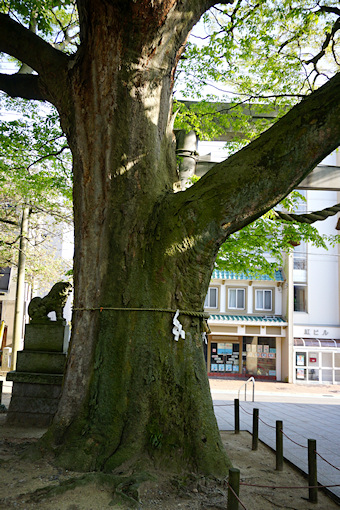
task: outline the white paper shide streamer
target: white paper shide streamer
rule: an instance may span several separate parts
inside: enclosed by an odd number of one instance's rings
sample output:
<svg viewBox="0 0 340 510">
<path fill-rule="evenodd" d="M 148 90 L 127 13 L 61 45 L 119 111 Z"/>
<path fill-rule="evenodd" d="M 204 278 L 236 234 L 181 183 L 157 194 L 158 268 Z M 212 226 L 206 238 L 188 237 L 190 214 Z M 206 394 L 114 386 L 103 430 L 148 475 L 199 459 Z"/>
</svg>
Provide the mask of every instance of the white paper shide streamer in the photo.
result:
<svg viewBox="0 0 340 510">
<path fill-rule="evenodd" d="M 180 336 L 183 340 L 185 337 L 185 332 L 183 328 L 183 327 L 178 319 L 179 314 L 179 310 L 177 310 L 173 319 L 173 323 L 174 327 L 173 326 L 172 332 L 174 336 L 174 340 L 176 341 L 180 340 L 179 339 Z"/>
</svg>

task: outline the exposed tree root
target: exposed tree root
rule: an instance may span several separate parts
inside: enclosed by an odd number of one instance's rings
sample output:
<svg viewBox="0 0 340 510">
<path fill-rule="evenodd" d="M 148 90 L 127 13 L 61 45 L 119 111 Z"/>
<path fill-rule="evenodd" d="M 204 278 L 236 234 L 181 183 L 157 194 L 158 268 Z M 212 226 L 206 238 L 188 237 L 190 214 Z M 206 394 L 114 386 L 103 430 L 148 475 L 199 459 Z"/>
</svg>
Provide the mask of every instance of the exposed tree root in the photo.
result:
<svg viewBox="0 0 340 510">
<path fill-rule="evenodd" d="M 104 486 L 112 491 L 113 498 L 112 503 L 127 503 L 130 508 L 139 507 L 139 488 L 144 481 L 155 480 L 153 476 L 147 473 L 142 473 L 137 475 L 127 476 L 120 476 L 97 472 L 89 473 L 60 482 L 59 486 L 53 485 L 47 486 L 41 489 L 38 489 L 28 495 L 27 501 L 36 502 L 59 496 L 70 490 L 90 484 L 94 484 L 97 486 Z"/>
</svg>

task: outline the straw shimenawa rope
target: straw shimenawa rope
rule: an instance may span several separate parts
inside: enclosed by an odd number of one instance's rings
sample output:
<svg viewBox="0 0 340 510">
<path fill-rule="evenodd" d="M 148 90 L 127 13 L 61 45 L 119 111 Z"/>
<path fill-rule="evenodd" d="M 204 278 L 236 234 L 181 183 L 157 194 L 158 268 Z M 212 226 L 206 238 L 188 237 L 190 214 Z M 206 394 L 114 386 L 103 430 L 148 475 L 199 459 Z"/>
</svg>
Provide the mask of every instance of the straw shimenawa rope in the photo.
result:
<svg viewBox="0 0 340 510">
<path fill-rule="evenodd" d="M 287 221 L 293 222 L 306 223 L 311 224 L 317 221 L 322 221 L 328 218 L 337 214 L 340 210 L 340 203 L 330 207 L 322 210 L 309 213 L 299 214 L 290 213 L 286 213 L 279 211 L 273 211 L 277 219 L 281 219 Z"/>
<path fill-rule="evenodd" d="M 101 311 L 99 312 L 106 311 L 122 311 L 143 312 L 159 312 L 175 314 L 178 311 L 174 309 L 158 308 L 139 308 L 117 307 L 74 307 L 73 310 L 76 311 Z M 201 312 L 186 310 L 178 310 L 180 315 L 186 315 L 206 319 L 210 318 L 210 314 L 206 312 Z"/>
</svg>

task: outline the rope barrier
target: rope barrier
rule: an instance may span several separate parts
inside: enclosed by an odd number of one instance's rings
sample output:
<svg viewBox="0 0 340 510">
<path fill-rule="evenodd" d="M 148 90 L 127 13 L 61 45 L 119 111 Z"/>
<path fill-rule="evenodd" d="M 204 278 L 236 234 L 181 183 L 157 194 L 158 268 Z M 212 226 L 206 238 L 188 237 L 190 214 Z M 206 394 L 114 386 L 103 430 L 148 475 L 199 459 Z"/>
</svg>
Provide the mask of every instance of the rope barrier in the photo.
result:
<svg viewBox="0 0 340 510">
<path fill-rule="evenodd" d="M 238 496 L 229 483 L 229 481 L 227 484 L 229 489 L 230 489 L 233 494 L 239 503 L 243 508 L 244 510 L 248 510 L 247 509 Z"/>
<path fill-rule="evenodd" d="M 275 489 L 310 489 L 315 488 L 320 489 L 325 488 L 336 487 L 340 487 L 340 484 L 328 485 L 307 486 L 273 486 L 261 485 L 251 484 L 243 482 L 240 482 L 240 485 L 252 487 L 264 488 Z"/>
<path fill-rule="evenodd" d="M 246 414 L 251 415 L 253 414 L 247 411 L 240 405 L 239 407 L 240 407 Z"/>
<path fill-rule="evenodd" d="M 298 443 L 292 439 L 281 429 L 282 434 L 290 441 L 300 447 L 306 449 L 309 447 Z M 339 471 L 340 471 L 340 468 L 337 467 L 331 463 L 320 454 L 316 451 L 315 450 L 316 455 L 318 455 L 322 460 L 335 469 Z M 270 428 L 275 429 L 277 428 L 273 426 L 272 426 L 265 422 L 260 418 L 258 418 L 262 423 Z M 238 406 L 247 414 L 251 415 L 253 414 L 247 411 L 241 406 Z M 340 486 L 340 485 L 334 485 L 334 488 L 335 487 Z M 230 405 L 234 405 L 232 404 L 227 404 L 224 406 Z M 324 486 L 327 487 L 333 487 L 333 486 Z"/>
<path fill-rule="evenodd" d="M 277 428 L 274 426 L 272 426 L 265 422 L 259 417 L 258 419 L 264 424 L 270 428 L 275 429 Z M 253 414 L 247 411 L 241 406 L 239 407 L 247 414 L 251 415 Z"/>
<path fill-rule="evenodd" d="M 308 489 L 310 496 L 310 501 L 315 501 L 311 499 L 312 489 L 328 489 L 338 487 L 340 487 L 340 484 L 320 485 L 296 486 L 275 486 L 252 484 L 244 482 L 239 482 L 239 485 L 247 486 L 257 488 L 264 488 L 273 490 L 276 489 L 285 489 L 290 490 L 294 489 L 299 490 L 303 489 L 304 490 Z M 310 452 L 310 440 L 308 440 L 308 447 L 304 445 L 298 443 L 285 434 L 281 427 L 280 431 L 287 439 L 296 445 L 303 448 L 308 448 L 308 456 Z M 242 507 L 246 510 L 246 508 L 233 489 L 228 482 L 228 486 L 230 490 L 237 500 Z M 328 461 L 315 450 L 313 452 L 317 455 L 330 466 L 339 471 L 340 469 Z M 278 425 L 282 427 L 282 422 L 277 422 L 275 427 L 272 426 L 260 419 L 260 421 L 269 427 L 276 430 Z M 234 404 L 215 404 L 216 407 L 224 407 L 231 406 Z M 309 477 L 309 481 L 313 483 L 317 483 L 316 476 L 315 479 Z M 245 413 L 250 415 L 252 414 L 239 405 L 239 406 Z M 235 403 L 239 403 L 238 399 L 235 399 Z M 235 433 L 236 431 L 236 424 L 235 426 Z M 315 493 L 315 499 L 317 494 Z"/>
<path fill-rule="evenodd" d="M 332 464 L 323 457 L 316 451 L 314 452 L 325 462 L 335 469 L 339 471 L 340 471 L 340 468 L 337 467 Z"/>
<path fill-rule="evenodd" d="M 259 417 L 259 421 L 260 421 L 264 424 L 270 428 L 275 429 L 276 429 L 276 426 L 272 426 L 265 422 L 260 418 Z"/>
<path fill-rule="evenodd" d="M 299 446 L 303 448 L 308 449 L 308 446 L 302 445 L 298 443 L 293 440 L 283 432 L 282 428 L 281 430 L 282 434 L 290 441 L 298 446 Z"/>
<path fill-rule="evenodd" d="M 101 311 L 99 312 L 108 311 L 121 311 L 144 312 L 152 312 L 169 313 L 174 314 L 178 311 L 174 309 L 158 308 L 140 308 L 118 307 L 73 307 L 73 311 Z M 210 314 L 206 312 L 201 312 L 186 310 L 179 310 L 179 315 L 186 315 L 206 319 L 210 318 Z"/>
</svg>

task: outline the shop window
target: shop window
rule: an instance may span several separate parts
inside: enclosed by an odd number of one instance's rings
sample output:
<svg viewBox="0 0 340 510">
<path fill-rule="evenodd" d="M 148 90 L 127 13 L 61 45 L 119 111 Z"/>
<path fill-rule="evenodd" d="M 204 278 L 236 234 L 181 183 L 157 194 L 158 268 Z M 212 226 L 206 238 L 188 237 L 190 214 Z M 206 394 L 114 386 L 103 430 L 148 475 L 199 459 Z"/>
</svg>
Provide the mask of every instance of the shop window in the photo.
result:
<svg viewBox="0 0 340 510">
<path fill-rule="evenodd" d="M 319 371 L 320 370 L 312 368 L 314 369 L 308 369 L 308 380 L 311 381 L 319 381 Z"/>
<path fill-rule="evenodd" d="M 308 366 L 312 368 L 318 367 L 319 365 L 319 353 L 317 352 L 309 352 L 308 355 Z"/>
<path fill-rule="evenodd" d="M 243 340 L 242 365 L 242 373 L 257 376 L 265 376 L 276 377 L 276 338 L 270 338 L 260 337 L 256 338 L 244 337 Z"/>
<path fill-rule="evenodd" d="M 272 291 L 270 290 L 256 290 L 255 293 L 255 310 L 271 311 L 272 309 Z"/>
<path fill-rule="evenodd" d="M 322 367 L 326 367 L 329 368 L 333 366 L 332 355 L 332 353 L 327 352 L 322 352 Z"/>
<path fill-rule="evenodd" d="M 333 371 L 329 369 L 323 369 L 322 372 L 322 383 L 332 383 L 333 381 Z"/>
<path fill-rule="evenodd" d="M 240 361 L 239 345 L 238 343 L 230 342 L 212 342 L 211 347 L 210 360 L 211 358 L 210 367 L 210 372 L 216 372 L 239 373 L 239 359 Z"/>
<path fill-rule="evenodd" d="M 207 295 L 205 300 L 204 307 L 206 308 L 217 309 L 218 307 L 218 288 L 216 287 L 209 287 Z"/>
<path fill-rule="evenodd" d="M 231 309 L 244 309 L 245 307 L 245 289 L 228 289 L 228 308 Z"/>
<path fill-rule="evenodd" d="M 0 292 L 7 292 L 9 289 L 9 285 L 11 272 L 11 268 L 7 267 L 3 268 L 0 268 Z"/>
<path fill-rule="evenodd" d="M 294 311 L 301 312 L 307 312 L 307 299 L 306 293 L 307 295 L 307 289 L 306 285 L 294 285 Z"/>
</svg>

